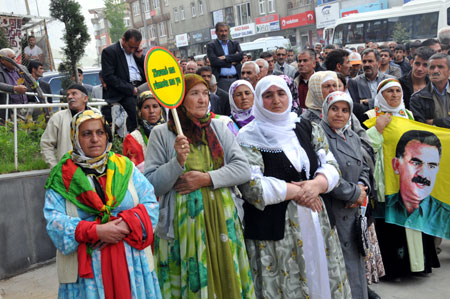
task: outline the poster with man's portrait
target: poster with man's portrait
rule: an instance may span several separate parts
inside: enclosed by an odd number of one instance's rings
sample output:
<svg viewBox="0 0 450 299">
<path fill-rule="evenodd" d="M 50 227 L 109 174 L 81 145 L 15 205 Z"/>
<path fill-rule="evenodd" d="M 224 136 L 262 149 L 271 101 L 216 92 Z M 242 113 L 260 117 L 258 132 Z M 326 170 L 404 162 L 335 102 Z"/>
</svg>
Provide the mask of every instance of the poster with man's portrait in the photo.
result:
<svg viewBox="0 0 450 299">
<path fill-rule="evenodd" d="M 392 121 L 384 130 L 383 135 L 384 141 L 383 146 L 385 182 L 385 218 L 387 222 L 407 227 L 431 235 L 450 239 L 450 129 L 440 128 L 398 117 L 392 117 Z"/>
</svg>

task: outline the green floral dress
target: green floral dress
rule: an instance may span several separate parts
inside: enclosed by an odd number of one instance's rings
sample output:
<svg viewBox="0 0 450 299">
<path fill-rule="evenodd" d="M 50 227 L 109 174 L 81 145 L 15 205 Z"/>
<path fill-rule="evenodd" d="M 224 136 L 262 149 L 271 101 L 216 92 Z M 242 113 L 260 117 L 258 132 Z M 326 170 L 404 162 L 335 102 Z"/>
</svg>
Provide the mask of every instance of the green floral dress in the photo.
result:
<svg viewBox="0 0 450 299">
<path fill-rule="evenodd" d="M 186 195 L 176 194 L 174 225 L 175 240 L 156 239 L 155 246 L 157 270 L 162 295 L 164 299 L 175 298 L 255 298 L 254 288 L 240 221 L 229 188 L 223 188 L 214 190 L 210 187 L 204 187 Z M 197 147 L 190 145 L 191 151 L 186 162 L 186 171 L 194 170 L 206 172 L 213 169 L 211 156 L 208 146 L 204 145 Z"/>
<path fill-rule="evenodd" d="M 257 298 L 278 299 L 298 298 L 305 299 L 314 298 L 309 289 L 307 279 L 305 256 L 305 242 L 299 222 L 299 214 L 295 202 L 289 201 L 285 216 L 285 223 L 284 238 L 278 241 L 245 239 L 254 281 L 255 291 Z M 351 299 L 352 297 L 339 238 L 336 229 L 331 227 L 325 207 L 322 203 L 323 209 L 318 215 L 325 251 L 330 288 L 331 298 L 336 299 Z M 252 175 L 252 180 L 245 184 L 238 186 L 245 200 L 261 210 L 266 206 L 263 197 L 263 187 L 261 179 Z M 261 153 L 257 148 L 241 147 L 252 169 L 260 169 L 260 173 L 264 173 L 264 161 Z M 322 129 L 313 123 L 312 144 L 316 152 L 322 149 L 325 153 L 329 152 L 327 140 Z M 329 160 L 325 162 L 338 168 L 336 161 Z"/>
</svg>

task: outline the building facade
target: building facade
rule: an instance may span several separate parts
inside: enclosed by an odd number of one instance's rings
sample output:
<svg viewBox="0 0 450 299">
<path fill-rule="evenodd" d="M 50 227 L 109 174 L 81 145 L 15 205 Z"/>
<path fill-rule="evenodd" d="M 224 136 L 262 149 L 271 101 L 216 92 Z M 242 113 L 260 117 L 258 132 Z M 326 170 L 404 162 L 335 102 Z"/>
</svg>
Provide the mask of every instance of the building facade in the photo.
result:
<svg viewBox="0 0 450 299">
<path fill-rule="evenodd" d="M 352 0 L 225 0 L 218 1 L 203 0 L 127 0 L 130 6 L 132 27 L 140 29 L 144 35 L 145 29 L 142 20 L 144 13 L 151 46 L 159 45 L 167 48 L 178 57 L 188 57 L 206 53 L 206 44 L 216 37 L 214 27 L 217 22 L 225 22 L 229 24 L 231 38 L 241 42 L 249 42 L 261 37 L 280 36 L 290 39 L 292 46 L 298 48 L 310 46 L 317 42 L 324 42 L 324 28 L 333 24 L 338 19 L 348 14 L 389 8 L 389 7 L 402 5 L 405 0 L 372 0 L 356 2 Z"/>
<path fill-rule="evenodd" d="M 98 66 L 101 64 L 101 54 L 102 50 L 113 43 L 118 41 L 112 41 L 109 32 L 110 24 L 105 15 L 105 8 L 103 7 L 101 8 L 89 9 L 89 13 L 93 15 L 91 18 L 91 22 L 94 27 L 94 33 L 96 44 Z M 130 25 L 130 20 L 129 11 L 126 9 L 124 21 L 126 27 L 129 28 L 131 24 Z"/>
</svg>

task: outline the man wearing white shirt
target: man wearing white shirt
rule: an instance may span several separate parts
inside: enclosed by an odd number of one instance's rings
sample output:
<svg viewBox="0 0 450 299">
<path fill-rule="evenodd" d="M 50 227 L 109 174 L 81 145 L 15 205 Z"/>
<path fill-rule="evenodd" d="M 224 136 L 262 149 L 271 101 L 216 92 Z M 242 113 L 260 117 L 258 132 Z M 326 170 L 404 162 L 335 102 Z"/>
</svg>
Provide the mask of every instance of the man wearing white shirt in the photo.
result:
<svg viewBox="0 0 450 299">
<path fill-rule="evenodd" d="M 42 63 L 43 61 L 43 53 L 42 49 L 38 46 L 36 44 L 36 40 L 34 36 L 29 36 L 28 41 L 28 46 L 24 48 L 24 57 L 26 61 L 36 60 Z"/>
<path fill-rule="evenodd" d="M 137 100 L 137 87 L 141 85 L 145 80 L 143 51 L 141 47 L 142 35 L 139 30 L 133 29 L 129 29 L 124 34 L 120 41 L 108 47 L 103 50 L 101 59 L 103 79 L 107 86 L 105 98 L 108 103 L 120 103 L 128 114 L 127 125 L 127 131 L 132 132 L 137 126 L 136 110 Z"/>
</svg>

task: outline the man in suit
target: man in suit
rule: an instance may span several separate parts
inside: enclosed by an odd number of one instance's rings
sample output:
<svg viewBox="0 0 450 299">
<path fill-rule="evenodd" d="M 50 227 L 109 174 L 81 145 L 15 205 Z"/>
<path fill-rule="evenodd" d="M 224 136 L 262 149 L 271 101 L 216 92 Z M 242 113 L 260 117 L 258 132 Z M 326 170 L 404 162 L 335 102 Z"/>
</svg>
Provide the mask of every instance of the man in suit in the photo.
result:
<svg viewBox="0 0 450 299">
<path fill-rule="evenodd" d="M 364 118 L 364 112 L 374 107 L 374 100 L 377 94 L 377 89 L 378 85 L 382 80 L 395 77 L 379 72 L 380 60 L 380 55 L 377 49 L 367 48 L 361 54 L 364 73 L 348 81 L 348 90 L 355 104 L 353 112 L 361 122 Z"/>
<path fill-rule="evenodd" d="M 103 50 L 101 59 L 103 79 L 107 86 L 105 100 L 111 103 L 120 103 L 128 114 L 127 123 L 127 129 L 130 133 L 137 127 L 137 117 L 136 113 L 137 97 L 137 87 L 141 85 L 145 80 L 143 51 L 140 45 L 142 40 L 142 34 L 137 29 L 129 29 L 124 34 L 120 41 L 108 47 Z"/>
<path fill-rule="evenodd" d="M 294 78 L 296 73 L 296 69 L 292 66 L 286 63 L 287 54 L 287 50 L 283 47 L 279 47 L 276 51 L 276 58 L 277 62 L 275 63 L 274 68 L 275 71 L 279 71 L 283 74 L 288 76 L 293 79 Z"/>
<path fill-rule="evenodd" d="M 240 78 L 241 70 L 241 62 L 243 59 L 243 54 L 239 44 L 237 41 L 232 41 L 228 39 L 229 28 L 227 24 L 222 22 L 218 22 L 215 27 L 218 39 L 212 41 L 207 44 L 207 55 L 210 61 L 213 73 L 218 80 L 218 87 L 227 91 L 232 83 L 236 80 Z"/>
</svg>

